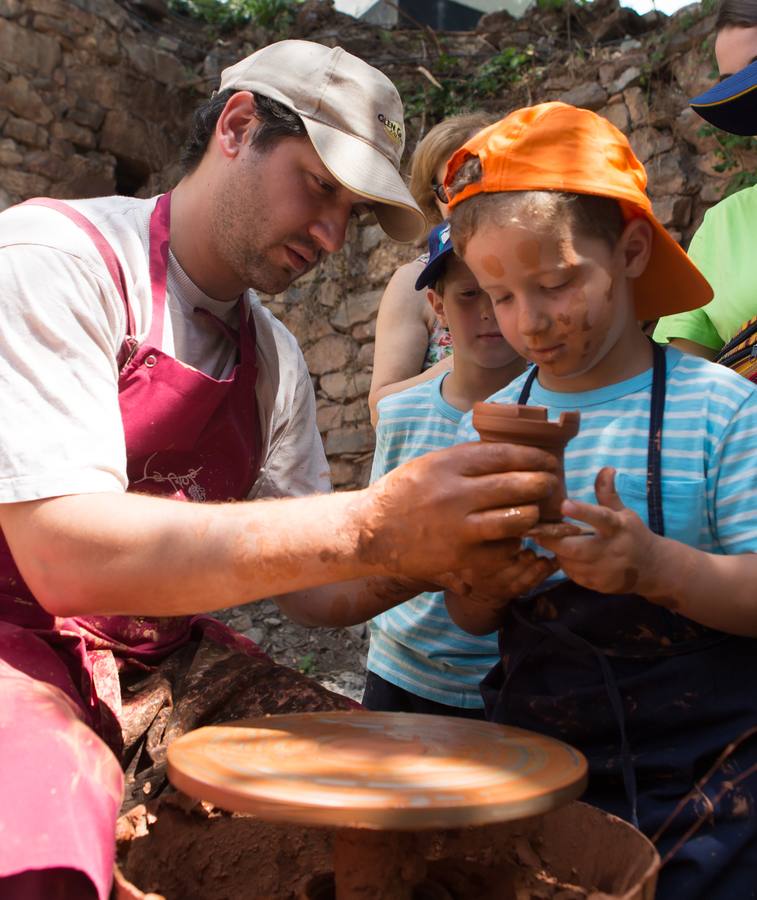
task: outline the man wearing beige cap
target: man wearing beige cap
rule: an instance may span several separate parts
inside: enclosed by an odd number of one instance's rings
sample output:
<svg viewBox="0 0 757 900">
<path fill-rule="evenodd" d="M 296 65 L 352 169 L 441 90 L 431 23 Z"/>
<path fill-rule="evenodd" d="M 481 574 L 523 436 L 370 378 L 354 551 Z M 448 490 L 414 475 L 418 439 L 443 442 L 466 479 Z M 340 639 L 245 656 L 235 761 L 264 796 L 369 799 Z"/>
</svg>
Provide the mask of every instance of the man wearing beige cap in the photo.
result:
<svg viewBox="0 0 757 900">
<path fill-rule="evenodd" d="M 340 49 L 289 40 L 263 49 L 223 72 L 219 92 L 198 112 L 186 153 L 187 174 L 171 193 L 147 200 L 121 197 L 65 202 L 36 199 L 0 214 L 0 272 L 3 288 L 0 340 L 0 727 L 0 894 L 4 898 L 108 898 L 113 864 L 113 829 L 126 782 L 127 806 L 163 789 L 166 741 L 197 725 L 255 713 L 344 707 L 350 702 L 272 663 L 255 646 L 201 613 L 275 595 L 284 609 L 309 624 L 345 624 L 362 620 L 435 584 L 460 590 L 491 573 L 519 572 L 515 537 L 537 520 L 536 501 L 551 491 L 550 460 L 539 452 L 495 445 L 467 445 L 415 460 L 363 491 L 329 494 L 328 468 L 315 424 L 313 392 L 306 367 L 293 336 L 264 309 L 252 291 L 278 292 L 343 244 L 349 218 L 370 209 L 390 236 L 407 241 L 422 231 L 423 218 L 397 172 L 404 142 L 401 100 L 386 76 Z"/>
</svg>

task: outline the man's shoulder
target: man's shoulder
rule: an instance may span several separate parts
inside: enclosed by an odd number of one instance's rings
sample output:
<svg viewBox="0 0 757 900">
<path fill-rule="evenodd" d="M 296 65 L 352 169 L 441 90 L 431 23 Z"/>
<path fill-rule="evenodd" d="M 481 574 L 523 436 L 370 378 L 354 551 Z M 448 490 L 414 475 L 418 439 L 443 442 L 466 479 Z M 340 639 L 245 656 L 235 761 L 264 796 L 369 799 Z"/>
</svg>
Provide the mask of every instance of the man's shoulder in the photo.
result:
<svg viewBox="0 0 757 900">
<path fill-rule="evenodd" d="M 56 209 L 33 203 L 24 203 L 8 208 L 0 214 L 0 249 L 21 245 L 57 250 L 99 265 L 100 255 L 90 236 L 73 221 Z M 128 261 L 135 251 L 144 258 L 149 215 L 154 205 L 154 198 L 147 200 L 129 197 L 114 196 L 80 200 L 64 200 L 65 204 L 91 222 L 103 235 L 110 245 Z"/>
<path fill-rule="evenodd" d="M 259 349 L 266 355 L 273 353 L 281 360 L 298 360 L 302 358 L 302 352 L 297 340 L 291 331 L 268 309 L 264 305 L 254 290 L 250 289 L 246 293 L 246 302 L 254 319 L 256 330 L 256 337 Z"/>
</svg>

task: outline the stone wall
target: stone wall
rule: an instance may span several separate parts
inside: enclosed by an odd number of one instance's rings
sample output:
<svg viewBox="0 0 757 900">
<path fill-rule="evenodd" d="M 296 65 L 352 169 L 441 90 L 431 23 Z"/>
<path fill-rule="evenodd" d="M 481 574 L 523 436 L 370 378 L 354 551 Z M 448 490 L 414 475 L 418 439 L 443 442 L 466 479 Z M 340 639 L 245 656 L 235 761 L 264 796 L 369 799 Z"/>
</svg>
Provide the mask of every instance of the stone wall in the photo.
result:
<svg viewBox="0 0 757 900">
<path fill-rule="evenodd" d="M 179 174 L 177 158 L 193 106 L 214 87 L 223 66 L 268 42 L 272 36 L 251 26 L 220 37 L 209 28 L 168 13 L 159 0 L 0 0 L 0 209 L 34 195 L 69 197 L 120 193 L 148 196 L 173 184 Z M 507 48 L 522 48 L 529 62 L 515 77 L 492 92 L 490 82 L 476 103 L 501 114 L 524 103 L 558 98 L 599 111 L 626 132 L 647 169 L 656 213 L 677 239 L 687 242 L 707 207 L 720 198 L 730 173 L 717 170 L 724 162 L 757 169 L 755 156 L 730 150 L 727 160 L 713 135 L 702 135 L 702 121 L 687 107 L 685 99 L 712 82 L 711 40 L 712 18 L 685 10 L 669 20 L 656 14 L 642 18 L 602 0 L 589 10 L 577 7 L 568 19 L 562 11 L 536 12 L 517 22 L 502 14 L 483 17 L 477 33 L 442 35 L 362 26 L 334 12 L 325 1 L 310 0 L 302 7 L 292 35 L 341 45 L 386 70 L 411 103 L 409 148 L 440 114 L 439 102 L 457 84 L 471 84 L 490 59 L 501 60 Z M 385 283 L 398 264 L 417 255 L 417 247 L 393 244 L 375 225 L 352 227 L 344 249 L 282 295 L 264 299 L 299 339 L 310 367 L 318 400 L 319 423 L 338 487 L 365 484 L 374 442 L 367 409 L 377 306 Z"/>
</svg>

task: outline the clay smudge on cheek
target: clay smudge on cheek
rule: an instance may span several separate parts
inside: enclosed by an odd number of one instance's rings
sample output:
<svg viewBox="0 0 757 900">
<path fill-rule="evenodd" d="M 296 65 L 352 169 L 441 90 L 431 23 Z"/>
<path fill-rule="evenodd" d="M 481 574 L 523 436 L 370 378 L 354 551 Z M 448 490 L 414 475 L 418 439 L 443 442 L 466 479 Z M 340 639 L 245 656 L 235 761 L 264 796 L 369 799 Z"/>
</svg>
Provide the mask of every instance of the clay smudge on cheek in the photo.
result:
<svg viewBox="0 0 757 900">
<path fill-rule="evenodd" d="M 592 342 L 590 339 L 586 339 L 584 342 L 581 353 L 582 357 L 584 357 L 588 355 L 592 346 Z"/>
<path fill-rule="evenodd" d="M 488 275 L 497 278 L 504 276 L 505 270 L 501 261 L 496 255 L 491 254 L 482 258 L 481 262 L 482 266 Z"/>
<path fill-rule="evenodd" d="M 583 317 L 581 324 L 581 332 L 588 332 L 592 330 L 592 322 L 591 322 L 588 310 L 584 310 Z"/>
<path fill-rule="evenodd" d="M 572 317 L 565 313 L 560 313 L 556 315 L 556 320 L 560 323 L 566 326 L 570 326 L 572 322 Z"/>
</svg>

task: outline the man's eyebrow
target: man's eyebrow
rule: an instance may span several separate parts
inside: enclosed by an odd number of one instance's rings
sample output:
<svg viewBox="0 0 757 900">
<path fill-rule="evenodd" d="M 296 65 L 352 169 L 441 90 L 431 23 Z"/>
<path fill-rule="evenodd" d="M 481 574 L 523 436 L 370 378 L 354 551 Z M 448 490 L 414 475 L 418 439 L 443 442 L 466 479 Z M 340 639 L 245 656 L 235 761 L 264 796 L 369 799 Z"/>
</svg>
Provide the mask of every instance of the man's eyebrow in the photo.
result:
<svg viewBox="0 0 757 900">
<path fill-rule="evenodd" d="M 728 78 L 730 78 L 734 73 L 726 73 L 719 76 L 719 82 L 722 82 Z M 757 54 L 745 65 L 750 65 L 757 62 Z"/>
</svg>

